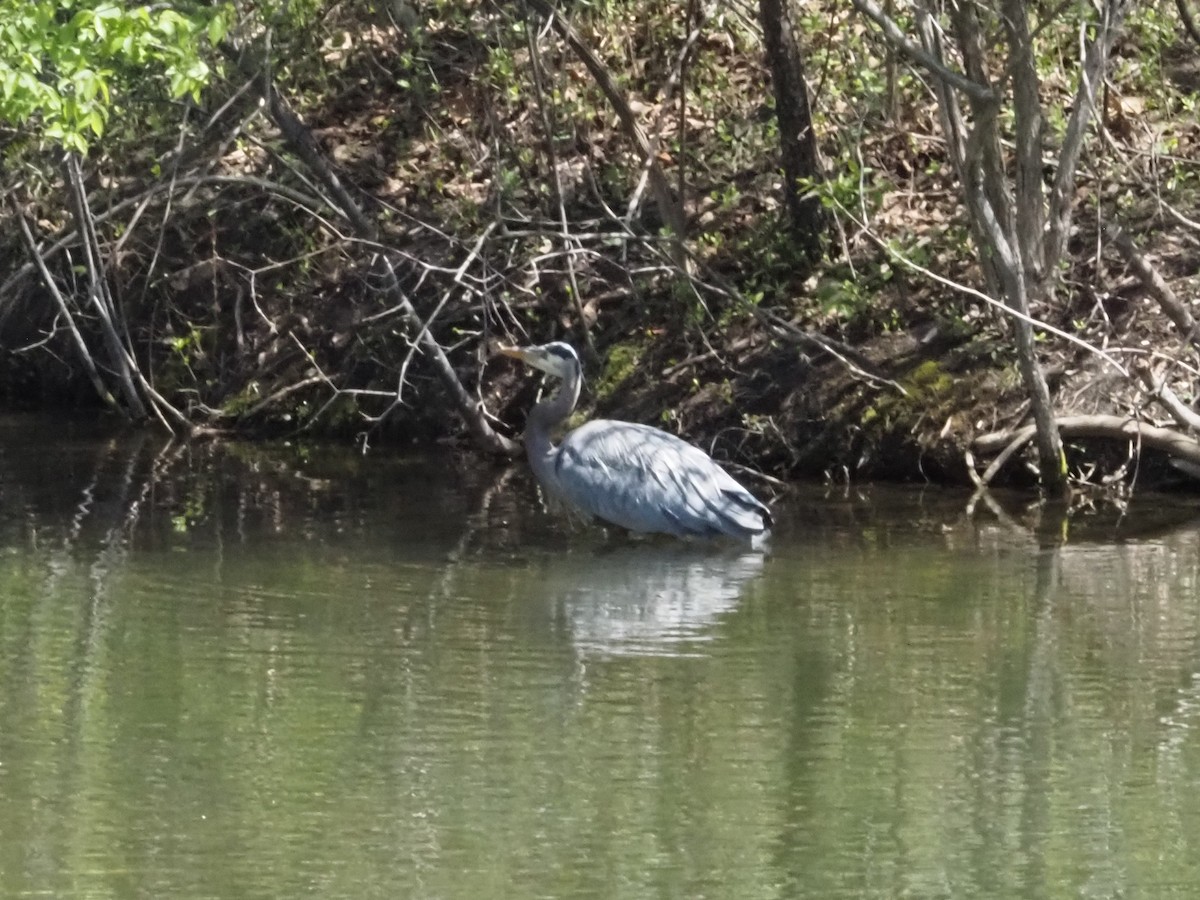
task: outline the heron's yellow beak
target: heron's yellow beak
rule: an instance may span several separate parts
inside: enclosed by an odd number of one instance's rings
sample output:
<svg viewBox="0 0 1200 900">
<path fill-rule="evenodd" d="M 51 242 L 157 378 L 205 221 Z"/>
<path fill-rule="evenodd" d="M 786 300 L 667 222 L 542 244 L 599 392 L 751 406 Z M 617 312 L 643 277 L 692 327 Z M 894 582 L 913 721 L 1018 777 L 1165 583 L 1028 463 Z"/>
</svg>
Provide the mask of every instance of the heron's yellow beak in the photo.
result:
<svg viewBox="0 0 1200 900">
<path fill-rule="evenodd" d="M 517 347 L 499 347 L 496 352 L 503 355 L 520 360 L 524 362 L 529 362 L 529 355 L 525 349 Z"/>
<path fill-rule="evenodd" d="M 504 347 L 498 348 L 497 353 L 514 358 L 533 368 L 552 376 L 559 378 L 566 378 L 562 361 L 554 355 L 548 352 L 546 346 L 530 346 L 528 347 Z"/>
<path fill-rule="evenodd" d="M 497 352 L 503 355 L 517 359 L 529 366 L 549 374 L 556 374 L 555 370 L 541 347 L 501 347 Z"/>
</svg>

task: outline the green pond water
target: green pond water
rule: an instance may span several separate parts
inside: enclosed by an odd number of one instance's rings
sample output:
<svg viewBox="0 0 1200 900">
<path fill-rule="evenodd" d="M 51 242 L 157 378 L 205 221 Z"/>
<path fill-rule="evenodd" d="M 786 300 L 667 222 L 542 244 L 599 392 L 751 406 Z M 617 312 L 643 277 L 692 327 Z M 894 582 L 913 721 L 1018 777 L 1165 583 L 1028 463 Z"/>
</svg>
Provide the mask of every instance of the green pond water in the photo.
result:
<svg viewBox="0 0 1200 900">
<path fill-rule="evenodd" d="M 1123 515 L 1105 508 L 1062 521 L 1011 497 L 972 506 L 962 492 L 872 487 L 799 488 L 775 501 L 780 525 L 764 552 L 654 540 L 628 541 L 573 528 L 541 510 L 527 473 L 447 452 L 407 457 L 393 451 L 169 444 L 159 435 L 114 436 L 96 427 L 23 417 L 0 419 L 0 898 L 733 898 L 1200 897 L 1200 497 L 1137 496 Z"/>
</svg>

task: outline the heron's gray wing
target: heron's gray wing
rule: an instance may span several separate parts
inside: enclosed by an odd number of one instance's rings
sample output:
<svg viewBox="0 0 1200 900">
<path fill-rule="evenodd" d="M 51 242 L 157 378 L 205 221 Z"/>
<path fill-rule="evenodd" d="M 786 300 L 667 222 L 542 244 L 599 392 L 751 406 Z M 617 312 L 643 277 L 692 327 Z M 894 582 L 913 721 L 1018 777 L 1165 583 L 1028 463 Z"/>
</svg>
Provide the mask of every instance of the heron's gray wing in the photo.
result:
<svg viewBox="0 0 1200 900">
<path fill-rule="evenodd" d="M 672 435 L 650 426 L 607 420 L 595 420 L 570 433 L 560 446 L 555 463 L 555 481 L 564 498 L 585 512 L 634 531 L 709 536 L 722 534 L 746 537 L 763 532 L 770 523 L 769 511 L 703 451 Z"/>
</svg>

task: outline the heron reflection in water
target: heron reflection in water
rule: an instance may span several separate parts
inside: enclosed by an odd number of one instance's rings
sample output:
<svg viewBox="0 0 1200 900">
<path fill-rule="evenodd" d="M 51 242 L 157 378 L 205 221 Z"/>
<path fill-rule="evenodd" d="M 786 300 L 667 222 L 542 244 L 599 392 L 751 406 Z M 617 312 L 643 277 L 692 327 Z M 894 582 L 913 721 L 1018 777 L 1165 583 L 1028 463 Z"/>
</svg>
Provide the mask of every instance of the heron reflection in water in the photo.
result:
<svg viewBox="0 0 1200 900">
<path fill-rule="evenodd" d="M 635 532 L 705 537 L 731 536 L 748 540 L 761 536 L 773 525 L 770 510 L 701 450 L 679 438 L 651 426 L 614 420 L 593 420 L 570 432 L 556 447 L 549 438 L 552 428 L 566 419 L 575 407 L 582 385 L 582 367 L 574 348 L 561 341 L 521 348 L 503 348 L 498 352 L 519 360 L 559 380 L 557 390 L 530 410 L 523 440 L 533 473 L 547 494 L 583 514 Z"/>
<path fill-rule="evenodd" d="M 641 542 L 606 543 L 602 548 L 582 542 L 582 549 L 533 552 L 528 558 L 528 579 L 522 583 L 522 603 L 525 610 L 543 610 L 549 628 L 563 627 L 578 657 L 651 656 L 703 656 L 722 651 L 711 643 L 727 633 L 726 624 L 763 574 L 767 558 L 763 553 L 733 543 L 719 548 L 688 542 Z"/>
</svg>

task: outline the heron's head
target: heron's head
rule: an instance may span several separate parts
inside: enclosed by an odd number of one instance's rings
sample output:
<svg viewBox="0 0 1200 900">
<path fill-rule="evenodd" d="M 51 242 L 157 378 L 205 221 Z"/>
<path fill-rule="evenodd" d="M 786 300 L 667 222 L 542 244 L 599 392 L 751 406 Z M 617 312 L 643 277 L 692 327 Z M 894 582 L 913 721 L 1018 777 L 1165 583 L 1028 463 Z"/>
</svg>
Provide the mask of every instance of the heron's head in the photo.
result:
<svg viewBox="0 0 1200 900">
<path fill-rule="evenodd" d="M 569 344 L 562 342 L 552 342 L 547 344 L 520 348 L 512 347 L 499 348 L 498 353 L 518 359 L 528 365 L 557 378 L 565 380 L 579 375 L 580 363 L 577 353 Z"/>
</svg>

